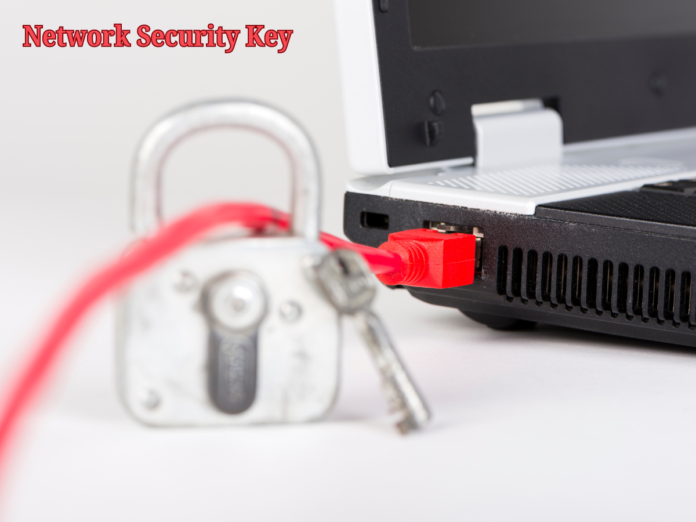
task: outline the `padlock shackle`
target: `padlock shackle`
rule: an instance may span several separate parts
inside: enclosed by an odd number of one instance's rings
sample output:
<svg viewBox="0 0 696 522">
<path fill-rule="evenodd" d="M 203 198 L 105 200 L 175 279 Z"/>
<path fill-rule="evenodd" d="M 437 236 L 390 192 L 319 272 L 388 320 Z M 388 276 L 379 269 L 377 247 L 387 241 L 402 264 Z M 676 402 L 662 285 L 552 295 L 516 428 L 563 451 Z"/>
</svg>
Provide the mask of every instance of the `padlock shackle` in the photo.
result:
<svg viewBox="0 0 696 522">
<path fill-rule="evenodd" d="M 162 205 L 161 182 L 163 166 L 170 152 L 180 141 L 196 132 L 217 128 L 241 128 L 259 132 L 271 138 L 282 147 L 290 160 L 292 177 L 291 221 L 290 232 L 311 241 L 318 241 L 320 225 L 319 221 L 321 198 L 320 166 L 316 152 L 306 132 L 292 119 L 278 110 L 256 102 L 245 100 L 220 100 L 190 105 L 169 114 L 159 121 L 148 131 L 138 147 L 133 166 L 131 186 L 131 225 L 133 232 L 139 236 L 151 235 L 160 228 L 162 220 Z"/>
</svg>

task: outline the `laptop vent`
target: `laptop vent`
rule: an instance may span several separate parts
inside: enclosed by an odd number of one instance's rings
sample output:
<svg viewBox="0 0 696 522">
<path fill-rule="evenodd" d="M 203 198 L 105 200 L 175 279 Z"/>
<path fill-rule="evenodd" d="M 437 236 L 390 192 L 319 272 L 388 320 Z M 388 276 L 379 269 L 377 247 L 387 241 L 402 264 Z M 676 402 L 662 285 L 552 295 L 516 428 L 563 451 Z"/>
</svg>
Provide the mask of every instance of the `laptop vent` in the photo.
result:
<svg viewBox="0 0 696 522">
<path fill-rule="evenodd" d="M 667 323 L 675 327 L 683 325 L 696 329 L 696 310 L 691 272 L 679 272 L 673 269 L 657 267 L 645 267 L 639 264 L 574 256 L 514 248 L 510 251 L 507 246 L 499 246 L 497 261 L 497 292 L 511 302 L 518 300 L 523 304 L 532 304 L 570 311 L 578 310 L 583 313 L 592 313 L 630 320 L 639 319 L 646 323 L 653 321 L 660 325 Z"/>
</svg>

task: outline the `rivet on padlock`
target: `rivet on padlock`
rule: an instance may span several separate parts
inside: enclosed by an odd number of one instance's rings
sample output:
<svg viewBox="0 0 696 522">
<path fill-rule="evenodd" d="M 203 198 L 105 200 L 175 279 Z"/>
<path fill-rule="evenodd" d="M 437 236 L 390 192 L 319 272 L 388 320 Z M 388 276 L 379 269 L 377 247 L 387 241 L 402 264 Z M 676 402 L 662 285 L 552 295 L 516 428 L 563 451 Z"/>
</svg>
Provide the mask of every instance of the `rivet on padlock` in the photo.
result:
<svg viewBox="0 0 696 522">
<path fill-rule="evenodd" d="M 293 177 L 291 236 L 236 238 L 211 236 L 189 247 L 134 284 L 122 301 L 119 317 L 118 348 L 118 375 L 122 399 L 131 413 L 145 423 L 159 426 L 300 422 L 315 419 L 326 413 L 333 403 L 338 385 L 339 339 L 338 313 L 305 274 L 304 259 L 324 256 L 328 249 L 318 241 L 320 197 L 319 166 L 312 145 L 302 129 L 286 116 L 269 107 L 246 101 L 222 101 L 189 106 L 161 120 L 148 132 L 137 153 L 132 183 L 132 226 L 139 238 L 155 233 L 161 222 L 160 173 L 168 153 L 180 140 L 197 131 L 219 127 L 247 128 L 268 135 L 283 147 L 290 159 Z"/>
</svg>

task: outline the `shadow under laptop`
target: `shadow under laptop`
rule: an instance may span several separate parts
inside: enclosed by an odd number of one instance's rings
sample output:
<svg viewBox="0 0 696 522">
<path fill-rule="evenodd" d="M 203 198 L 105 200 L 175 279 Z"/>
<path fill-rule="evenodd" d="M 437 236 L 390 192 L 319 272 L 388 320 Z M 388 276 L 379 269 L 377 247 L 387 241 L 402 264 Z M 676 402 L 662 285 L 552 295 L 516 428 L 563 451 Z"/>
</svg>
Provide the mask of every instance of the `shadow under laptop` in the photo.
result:
<svg viewBox="0 0 696 522">
<path fill-rule="evenodd" d="M 545 342 L 562 342 L 571 339 L 585 343 L 590 347 L 595 347 L 600 344 L 602 348 L 625 349 L 640 349 L 681 354 L 696 355 L 696 347 L 690 347 L 655 341 L 594 332 L 547 324 L 536 324 L 531 328 L 524 330 L 501 332 L 512 336 L 533 336 Z"/>
</svg>

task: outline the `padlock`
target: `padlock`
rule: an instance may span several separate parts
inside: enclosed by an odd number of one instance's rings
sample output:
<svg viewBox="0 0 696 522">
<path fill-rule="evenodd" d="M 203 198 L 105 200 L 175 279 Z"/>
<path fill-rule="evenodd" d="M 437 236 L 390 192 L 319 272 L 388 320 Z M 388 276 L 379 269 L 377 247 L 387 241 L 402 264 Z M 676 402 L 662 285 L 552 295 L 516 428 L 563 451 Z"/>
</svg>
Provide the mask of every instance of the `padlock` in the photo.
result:
<svg viewBox="0 0 696 522">
<path fill-rule="evenodd" d="M 340 338 L 338 314 L 307 275 L 307 265 L 328 252 L 319 239 L 320 177 L 318 160 L 308 137 L 294 121 L 270 107 L 247 101 L 219 101 L 189 106 L 162 119 L 146 135 L 136 155 L 132 181 L 132 228 L 140 239 L 158 230 L 161 220 L 160 171 L 169 152 L 182 139 L 197 131 L 218 127 L 246 128 L 260 132 L 277 141 L 290 157 L 293 177 L 290 235 L 240 237 L 232 233 L 212 235 L 188 247 L 134 283 L 121 300 L 118 317 L 117 350 L 118 380 L 122 401 L 133 416 L 147 425 L 166 426 L 304 422 L 322 417 L 332 406 L 338 389 Z"/>
</svg>

